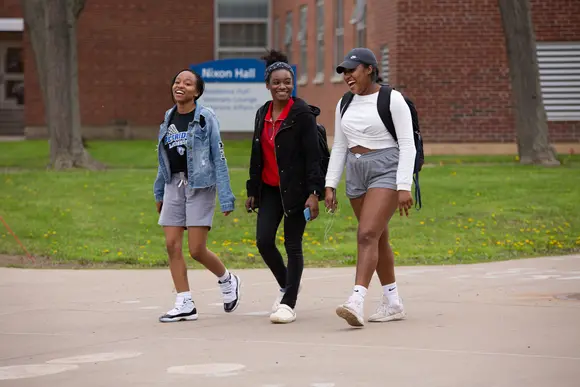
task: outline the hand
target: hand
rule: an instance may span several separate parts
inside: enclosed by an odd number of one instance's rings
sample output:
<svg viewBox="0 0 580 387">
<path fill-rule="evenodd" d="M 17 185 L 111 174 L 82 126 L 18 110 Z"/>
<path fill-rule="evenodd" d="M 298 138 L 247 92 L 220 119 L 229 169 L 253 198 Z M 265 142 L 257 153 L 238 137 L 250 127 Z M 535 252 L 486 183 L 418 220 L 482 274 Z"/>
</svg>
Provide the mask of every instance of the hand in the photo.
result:
<svg viewBox="0 0 580 387">
<path fill-rule="evenodd" d="M 158 212 L 160 214 L 162 208 L 163 202 L 164 201 L 158 201 L 160 202 L 156 202 L 157 213 Z"/>
<path fill-rule="evenodd" d="M 310 219 L 313 220 L 317 218 L 319 214 L 319 209 L 318 198 L 315 194 L 311 194 L 307 200 L 305 204 L 305 208 L 310 208 Z"/>
<path fill-rule="evenodd" d="M 327 209 L 331 210 L 331 212 L 334 212 L 338 203 L 334 189 L 330 187 L 326 187 L 325 194 L 325 205 Z"/>
<path fill-rule="evenodd" d="M 224 216 L 226 216 L 230 215 L 233 211 L 225 211 L 223 212 Z"/>
<path fill-rule="evenodd" d="M 245 203 L 245 207 L 247 211 L 247 212 L 251 212 L 254 208 L 255 204 L 255 200 L 253 196 L 249 197 L 248 197 Z"/>
<path fill-rule="evenodd" d="M 406 215 L 408 218 L 409 214 L 408 210 L 412 207 L 413 203 L 413 200 L 410 191 L 398 191 L 398 202 L 399 200 L 398 209 L 399 207 L 400 216 L 403 216 L 403 209 Z"/>
</svg>

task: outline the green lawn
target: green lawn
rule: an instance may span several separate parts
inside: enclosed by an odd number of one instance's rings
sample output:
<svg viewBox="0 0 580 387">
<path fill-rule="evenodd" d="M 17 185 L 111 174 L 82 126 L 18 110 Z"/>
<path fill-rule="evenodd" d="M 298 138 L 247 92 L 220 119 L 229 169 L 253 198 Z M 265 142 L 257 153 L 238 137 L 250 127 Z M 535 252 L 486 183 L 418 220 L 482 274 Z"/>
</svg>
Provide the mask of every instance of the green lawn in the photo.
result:
<svg viewBox="0 0 580 387">
<path fill-rule="evenodd" d="M 580 165 L 578 157 L 560 156 L 565 164 L 557 169 L 517 165 L 512 157 L 453 157 L 428 157 L 427 162 L 433 163 L 420 174 L 424 209 L 412 212 L 410 218 L 400 218 L 397 214 L 391 224 L 392 243 L 399 265 L 468 263 L 580 251 Z M 0 214 L 33 254 L 76 263 L 110 263 L 149 266 L 165 266 L 167 261 L 162 230 L 158 225 L 151 187 L 156 174 L 155 143 L 145 141 L 93 142 L 88 146 L 94 157 L 108 164 L 112 169 L 102 172 L 75 171 L 55 172 L 42 170 L 47 163 L 48 149 L 45 141 L 0 143 Z M 217 211 L 209 245 L 230 267 L 264 267 L 255 245 L 255 214 L 247 214 L 243 209 L 248 160 L 248 141 L 227 141 L 226 146 L 234 192 L 237 196 L 236 211 L 227 218 Z M 334 217 L 326 213 L 308 226 L 305 238 L 305 259 L 308 266 L 353 265 L 356 254 L 356 222 L 344 193 L 344 183 L 339 189 L 340 210 Z M 0 254 L 22 254 L 21 248 L 0 223 Z M 476 163 L 495 163 L 482 166 Z M 280 231 L 279 242 L 284 241 Z"/>
</svg>

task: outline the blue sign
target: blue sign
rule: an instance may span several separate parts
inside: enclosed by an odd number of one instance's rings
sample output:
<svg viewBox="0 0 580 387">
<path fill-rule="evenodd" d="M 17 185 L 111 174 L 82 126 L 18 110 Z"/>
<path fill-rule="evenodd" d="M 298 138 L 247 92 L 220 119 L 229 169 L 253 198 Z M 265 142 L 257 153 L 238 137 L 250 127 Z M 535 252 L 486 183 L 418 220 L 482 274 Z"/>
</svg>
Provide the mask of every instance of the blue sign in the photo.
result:
<svg viewBox="0 0 580 387">
<path fill-rule="evenodd" d="M 205 90 L 199 101 L 202 105 L 212 108 L 216 114 L 220 123 L 220 130 L 224 132 L 253 132 L 256 111 L 265 103 L 272 99 L 271 92 L 267 90 L 264 76 L 265 70 L 265 62 L 259 59 L 244 58 L 210 61 L 193 65 L 189 68 L 200 74 L 206 84 Z M 296 77 L 295 75 L 292 96 L 296 96 L 297 90 Z M 296 65 L 292 67 L 296 75 Z"/>
<path fill-rule="evenodd" d="M 264 78 L 266 66 L 263 60 L 251 58 L 232 58 L 205 62 L 197 64 L 191 65 L 190 69 L 194 70 L 200 74 L 206 83 L 212 83 L 216 82 L 227 83 L 260 83 L 265 84 L 265 78 Z M 296 96 L 297 86 L 296 82 L 297 74 L 296 64 L 291 66 L 295 74 L 293 94 L 291 95 Z"/>
</svg>

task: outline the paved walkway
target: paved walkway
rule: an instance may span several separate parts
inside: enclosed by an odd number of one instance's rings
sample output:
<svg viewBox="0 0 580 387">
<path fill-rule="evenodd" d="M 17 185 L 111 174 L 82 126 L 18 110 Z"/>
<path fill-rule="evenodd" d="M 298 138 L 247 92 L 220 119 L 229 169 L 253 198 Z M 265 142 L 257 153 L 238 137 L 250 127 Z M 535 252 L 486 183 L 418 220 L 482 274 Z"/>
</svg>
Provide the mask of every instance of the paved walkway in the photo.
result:
<svg viewBox="0 0 580 387">
<path fill-rule="evenodd" d="M 560 387 L 577 387 L 580 374 L 580 255 L 463 266 L 398 268 L 398 281 L 409 315 L 406 321 L 367 325 L 361 329 L 350 328 L 334 314 L 334 308 L 350 294 L 354 269 L 307 269 L 297 311 L 299 320 L 289 325 L 271 325 L 267 314 L 277 290 L 271 276 L 264 270 L 239 271 L 244 282 L 242 306 L 232 315 L 222 313 L 219 290 L 214 278 L 206 271 L 189 272 L 200 315 L 199 321 L 168 324 L 157 323 L 157 316 L 172 307 L 173 299 L 170 275 L 166 270 L 105 271 L 0 269 L 0 386 L 84 386 L 214 386 L 299 387 L 364 386 L 429 387 L 446 386 L 546 387 L 551 383 Z M 381 292 L 375 281 L 369 292 L 366 313 L 372 312 Z"/>
</svg>

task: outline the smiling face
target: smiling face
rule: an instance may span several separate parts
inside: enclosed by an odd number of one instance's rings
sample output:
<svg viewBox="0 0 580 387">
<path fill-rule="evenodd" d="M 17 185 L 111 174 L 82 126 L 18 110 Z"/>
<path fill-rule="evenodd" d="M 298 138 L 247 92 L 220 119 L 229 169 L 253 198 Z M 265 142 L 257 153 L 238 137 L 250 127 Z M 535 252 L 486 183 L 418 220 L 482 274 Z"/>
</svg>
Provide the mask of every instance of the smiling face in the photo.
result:
<svg viewBox="0 0 580 387">
<path fill-rule="evenodd" d="M 292 74 L 288 70 L 280 69 L 275 71 L 270 75 L 270 79 L 268 83 L 267 82 L 267 87 L 270 91 L 273 99 L 279 101 L 288 101 L 291 97 L 292 92 L 294 88 Z"/>
<path fill-rule="evenodd" d="M 366 92 L 372 84 L 371 76 L 373 69 L 371 66 L 367 67 L 361 64 L 353 69 L 344 69 L 343 76 L 344 81 L 348 86 L 351 92 L 355 94 L 362 94 Z"/>
<path fill-rule="evenodd" d="M 197 80 L 196 76 L 192 73 L 188 71 L 183 71 L 178 74 L 172 86 L 173 97 L 177 103 L 185 103 L 190 102 L 196 99 L 199 94 L 197 87 Z"/>
</svg>

